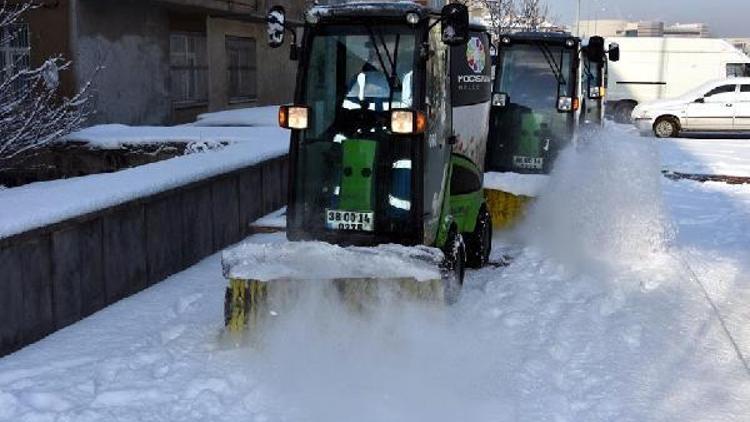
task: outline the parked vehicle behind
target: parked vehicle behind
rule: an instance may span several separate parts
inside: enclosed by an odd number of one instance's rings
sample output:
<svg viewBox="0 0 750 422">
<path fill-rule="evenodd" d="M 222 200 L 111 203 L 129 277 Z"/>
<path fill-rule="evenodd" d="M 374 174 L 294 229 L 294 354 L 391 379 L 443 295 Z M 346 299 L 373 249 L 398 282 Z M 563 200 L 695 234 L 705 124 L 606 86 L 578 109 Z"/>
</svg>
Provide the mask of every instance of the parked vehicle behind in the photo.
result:
<svg viewBox="0 0 750 422">
<path fill-rule="evenodd" d="M 610 64 L 609 69 L 610 78 L 607 102 L 607 113 L 619 122 L 627 122 L 634 107 L 640 103 L 681 96 L 698 85 L 713 80 L 734 77 L 750 77 L 750 58 L 723 39 L 648 38 L 644 37 L 614 37 L 607 40 L 619 44 L 625 53 L 619 62 Z"/>
<path fill-rule="evenodd" d="M 661 138 L 675 137 L 684 132 L 716 132 L 720 131 L 739 132 L 750 132 L 750 77 L 743 77 L 717 80 L 706 83 L 677 98 L 650 102 L 639 105 L 633 111 L 631 118 L 643 135 L 652 133 Z"/>
</svg>

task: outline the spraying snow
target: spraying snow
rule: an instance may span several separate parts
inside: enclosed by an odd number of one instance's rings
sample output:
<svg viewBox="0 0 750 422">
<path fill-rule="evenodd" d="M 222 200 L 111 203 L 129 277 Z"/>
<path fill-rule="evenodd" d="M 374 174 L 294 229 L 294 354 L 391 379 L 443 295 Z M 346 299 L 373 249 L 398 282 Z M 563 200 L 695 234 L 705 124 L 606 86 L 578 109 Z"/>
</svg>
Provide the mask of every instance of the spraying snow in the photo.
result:
<svg viewBox="0 0 750 422">
<path fill-rule="evenodd" d="M 617 267 L 616 271 L 658 259 L 659 266 L 674 231 L 663 204 L 662 178 L 658 151 L 654 144 L 613 130 L 605 132 L 593 132 L 578 146 L 571 146 L 562 152 L 551 175 L 549 184 L 531 210 L 519 234 L 526 244 L 539 247 L 567 264 L 589 268 L 596 263 Z"/>
</svg>

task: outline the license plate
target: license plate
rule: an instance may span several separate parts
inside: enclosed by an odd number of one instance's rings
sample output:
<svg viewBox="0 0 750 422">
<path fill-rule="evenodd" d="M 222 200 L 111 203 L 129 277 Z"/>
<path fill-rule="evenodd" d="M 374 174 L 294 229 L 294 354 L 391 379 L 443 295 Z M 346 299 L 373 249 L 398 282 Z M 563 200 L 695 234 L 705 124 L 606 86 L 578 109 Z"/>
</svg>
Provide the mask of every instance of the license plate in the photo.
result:
<svg viewBox="0 0 750 422">
<path fill-rule="evenodd" d="M 369 231 L 374 231 L 374 212 L 358 212 L 334 210 L 326 210 L 326 228 L 334 230 Z"/>
</svg>

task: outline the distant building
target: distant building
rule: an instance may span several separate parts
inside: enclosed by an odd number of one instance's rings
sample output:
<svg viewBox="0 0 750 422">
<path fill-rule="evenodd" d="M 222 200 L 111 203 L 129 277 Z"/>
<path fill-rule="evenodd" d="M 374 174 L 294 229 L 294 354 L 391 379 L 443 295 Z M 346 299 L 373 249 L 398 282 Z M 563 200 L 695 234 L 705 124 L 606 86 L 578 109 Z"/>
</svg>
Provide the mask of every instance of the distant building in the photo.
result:
<svg viewBox="0 0 750 422">
<path fill-rule="evenodd" d="M 704 38 L 710 37 L 710 32 L 708 27 L 705 23 L 674 24 L 668 25 L 661 21 L 645 21 L 635 22 L 623 20 L 609 19 L 600 19 L 596 20 L 582 20 L 579 25 L 579 34 L 585 37 L 596 35 L 607 37 L 681 37 Z"/>
<path fill-rule="evenodd" d="M 73 69 L 62 74 L 61 88 L 66 95 L 75 92 L 91 80 L 96 112 L 91 123 L 159 124 L 178 123 L 192 120 L 199 113 L 230 108 L 281 103 L 291 101 L 295 83 L 296 63 L 289 61 L 288 47 L 272 51 L 266 44 L 265 14 L 271 0 L 44 0 L 44 6 L 28 14 L 21 38 L 12 47 L 0 45 L 0 56 L 17 59 L 20 54 L 32 66 L 37 66 L 48 57 L 60 54 L 73 61 Z M 290 22 L 300 23 L 305 0 L 274 0 L 273 4 L 285 5 Z"/>
<path fill-rule="evenodd" d="M 731 38 L 726 40 L 733 45 L 738 49 L 746 54 L 750 55 L 750 38 Z"/>
<path fill-rule="evenodd" d="M 710 38 L 710 33 L 708 25 L 701 23 L 682 24 L 678 23 L 664 27 L 664 36 L 669 37 L 701 38 Z"/>
</svg>

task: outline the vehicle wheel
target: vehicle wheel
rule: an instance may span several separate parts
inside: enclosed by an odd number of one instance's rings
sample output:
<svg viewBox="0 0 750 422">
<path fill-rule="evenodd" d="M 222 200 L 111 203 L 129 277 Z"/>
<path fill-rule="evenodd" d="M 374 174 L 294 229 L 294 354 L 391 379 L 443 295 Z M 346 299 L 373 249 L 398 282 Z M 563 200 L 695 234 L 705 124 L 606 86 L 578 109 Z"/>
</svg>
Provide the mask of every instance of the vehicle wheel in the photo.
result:
<svg viewBox="0 0 750 422">
<path fill-rule="evenodd" d="M 487 264 L 491 252 L 492 244 L 492 237 L 493 236 L 491 215 L 484 204 L 478 214 L 475 229 L 472 233 L 467 234 L 466 239 L 467 267 L 474 268 L 480 268 Z"/>
<path fill-rule="evenodd" d="M 662 117 L 657 119 L 653 126 L 654 134 L 659 138 L 667 138 L 676 137 L 679 132 L 679 126 L 675 119 L 670 117 Z"/>
<path fill-rule="evenodd" d="M 466 250 L 463 238 L 454 226 L 450 231 L 443 251 L 445 256 L 442 266 L 442 278 L 445 290 L 445 299 L 447 304 L 453 304 L 457 302 L 460 294 L 461 287 L 463 286 L 465 271 Z"/>
<path fill-rule="evenodd" d="M 631 116 L 636 104 L 632 102 L 628 101 L 624 101 L 617 104 L 615 109 L 614 116 L 614 120 L 618 123 L 627 124 L 632 122 Z"/>
</svg>

